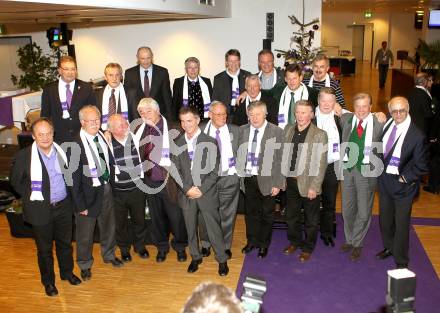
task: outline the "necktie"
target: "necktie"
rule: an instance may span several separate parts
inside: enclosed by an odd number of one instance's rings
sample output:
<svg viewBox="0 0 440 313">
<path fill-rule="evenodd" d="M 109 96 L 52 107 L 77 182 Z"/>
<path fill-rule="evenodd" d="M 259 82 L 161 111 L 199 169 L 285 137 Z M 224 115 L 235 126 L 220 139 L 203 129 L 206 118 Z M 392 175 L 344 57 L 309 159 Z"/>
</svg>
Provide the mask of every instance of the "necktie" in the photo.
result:
<svg viewBox="0 0 440 313">
<path fill-rule="evenodd" d="M 150 87 L 149 83 L 148 70 L 145 70 L 144 83 L 144 96 L 148 98 L 150 94 Z"/>
<path fill-rule="evenodd" d="M 99 156 L 99 160 L 98 160 L 100 164 L 101 172 L 102 173 L 100 177 L 99 178 L 106 182 L 110 181 L 109 180 L 109 170 L 108 170 L 104 155 L 103 150 L 99 142 L 98 137 L 99 136 L 95 136 L 93 140 L 95 144 L 98 151 Z"/>
<path fill-rule="evenodd" d="M 291 98 L 289 106 L 288 124 L 294 124 L 296 120 L 295 117 L 295 112 L 294 108 L 295 104 L 294 92 L 291 92 Z"/>
<path fill-rule="evenodd" d="M 73 95 L 70 89 L 70 85 L 68 84 L 66 84 L 66 100 L 68 108 L 69 109 L 70 109 Z"/>
<path fill-rule="evenodd" d="M 388 154 L 389 154 L 394 144 L 396 137 L 397 127 L 395 124 L 391 132 L 386 145 L 385 150 L 384 157 L 386 158 Z"/>
<path fill-rule="evenodd" d="M 357 128 L 357 134 L 359 138 L 362 138 L 363 130 L 362 124 L 363 120 L 359 120 L 359 122 Z"/>
<path fill-rule="evenodd" d="M 109 99 L 108 115 L 109 117 L 116 113 L 116 104 L 115 93 L 115 89 L 112 89 L 110 98 Z"/>
<path fill-rule="evenodd" d="M 257 143 L 258 129 L 255 129 L 253 138 L 251 147 L 250 160 L 251 164 L 251 168 L 258 165 L 257 164 L 258 158 L 256 157 Z"/>
<path fill-rule="evenodd" d="M 220 152 L 221 152 L 221 144 L 220 131 L 218 128 L 215 133 L 216 133 L 215 139 L 216 139 Z"/>
</svg>

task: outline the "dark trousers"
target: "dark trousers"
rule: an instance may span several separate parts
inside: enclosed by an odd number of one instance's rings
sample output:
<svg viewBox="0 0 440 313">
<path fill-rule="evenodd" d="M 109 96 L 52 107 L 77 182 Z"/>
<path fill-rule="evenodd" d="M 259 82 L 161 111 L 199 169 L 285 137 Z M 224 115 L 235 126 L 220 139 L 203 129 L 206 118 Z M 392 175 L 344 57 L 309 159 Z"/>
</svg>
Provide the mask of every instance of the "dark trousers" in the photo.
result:
<svg viewBox="0 0 440 313">
<path fill-rule="evenodd" d="M 275 197 L 262 195 L 258 185 L 257 176 L 253 176 L 249 177 L 245 177 L 244 181 L 245 189 L 245 212 L 246 234 L 248 243 L 261 248 L 268 248 L 271 241 L 273 219 L 274 221 L 273 212 L 275 204 Z"/>
<path fill-rule="evenodd" d="M 59 207 L 53 208 L 51 210 L 50 222 L 45 225 L 33 225 L 34 238 L 37 246 L 38 262 L 41 278 L 42 285 L 55 284 L 54 262 L 52 249 L 53 247 L 53 241 L 55 241 L 56 253 L 61 277 L 67 277 L 71 275 L 74 267 L 73 262 L 71 239 L 72 239 L 72 212 L 69 200 L 64 200 Z"/>
<path fill-rule="evenodd" d="M 286 193 L 287 197 L 286 216 L 286 220 L 288 227 L 287 236 L 290 243 L 295 246 L 300 247 L 305 252 L 311 253 L 314 249 L 316 243 L 318 230 L 320 196 L 318 196 L 312 200 L 301 196 L 298 189 L 296 178 L 287 178 L 287 184 Z M 302 215 L 302 208 L 304 211 L 304 228 L 305 238 L 303 235 Z"/>
<path fill-rule="evenodd" d="M 100 243 L 101 247 L 101 255 L 104 261 L 110 261 L 115 259 L 116 242 L 115 237 L 115 226 L 114 203 L 111 186 L 108 182 L 104 187 L 102 207 L 97 217 L 93 217 L 81 215 L 79 213 L 75 214 L 76 218 L 76 229 L 77 251 L 77 264 L 81 270 L 89 269 L 92 267 L 94 259 L 92 254 L 93 250 L 93 236 L 96 223 L 98 223 Z"/>
<path fill-rule="evenodd" d="M 145 239 L 145 194 L 140 189 L 136 188 L 128 191 L 123 191 L 115 189 L 113 190 L 114 194 L 115 219 L 116 225 L 116 242 L 120 249 L 122 254 L 129 253 L 131 245 L 133 244 L 136 251 L 142 251 L 145 247 L 144 243 Z M 128 227 L 128 215 L 129 213 L 134 236 L 133 242 L 130 242 Z"/>
<path fill-rule="evenodd" d="M 170 247 L 170 232 L 173 236 L 171 242 L 171 247 L 177 251 L 183 251 L 188 243 L 188 238 L 182 210 L 177 204 L 171 201 L 166 188 L 165 187 L 156 194 L 147 194 L 146 196 L 152 223 L 151 224 L 151 234 L 153 242 L 159 251 L 168 252 Z M 162 182 L 156 182 L 148 181 L 147 184 L 151 187 L 156 188 L 162 185 Z"/>
<path fill-rule="evenodd" d="M 409 185 L 398 182 L 397 175 L 390 175 L 385 173 L 380 176 L 378 181 L 379 187 L 379 218 L 382 238 L 384 247 L 392 252 L 395 262 L 401 264 L 407 264 L 409 261 L 408 250 L 409 252 L 409 238 L 410 222 L 413 200 L 419 188 L 418 184 Z"/>
<path fill-rule="evenodd" d="M 322 237 L 332 237 L 334 232 L 335 222 L 336 199 L 338 188 L 338 181 L 334 169 L 334 163 L 330 163 L 327 167 L 322 186 L 322 192 L 321 196 L 322 208 L 320 214 L 320 231 Z"/>
<path fill-rule="evenodd" d="M 382 88 L 385 86 L 387 76 L 389 65 L 387 64 L 380 64 L 378 65 L 379 73 L 379 87 Z"/>
</svg>

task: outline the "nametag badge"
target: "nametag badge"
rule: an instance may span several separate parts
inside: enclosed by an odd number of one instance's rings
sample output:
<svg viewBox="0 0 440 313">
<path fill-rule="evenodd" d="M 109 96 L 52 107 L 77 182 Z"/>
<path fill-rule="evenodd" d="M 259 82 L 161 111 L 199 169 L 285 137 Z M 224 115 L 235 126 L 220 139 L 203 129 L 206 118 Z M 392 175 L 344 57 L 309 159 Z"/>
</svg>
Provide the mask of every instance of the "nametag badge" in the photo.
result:
<svg viewBox="0 0 440 313">
<path fill-rule="evenodd" d="M 390 160 L 389 166 L 390 164 L 390 166 L 399 167 L 400 162 L 400 158 L 393 156 L 392 156 Z"/>
<path fill-rule="evenodd" d="M 279 114 L 278 117 L 278 123 L 280 124 L 285 123 L 285 119 L 284 114 Z"/>
</svg>

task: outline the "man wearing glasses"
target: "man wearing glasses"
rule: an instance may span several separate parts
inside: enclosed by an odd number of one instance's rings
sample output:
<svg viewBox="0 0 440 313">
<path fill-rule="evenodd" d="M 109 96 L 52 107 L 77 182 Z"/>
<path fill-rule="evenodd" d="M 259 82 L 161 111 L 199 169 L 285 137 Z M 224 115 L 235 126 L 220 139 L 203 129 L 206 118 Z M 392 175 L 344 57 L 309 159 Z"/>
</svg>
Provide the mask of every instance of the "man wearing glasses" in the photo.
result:
<svg viewBox="0 0 440 313">
<path fill-rule="evenodd" d="M 72 142 L 79 132 L 81 127 L 78 115 L 79 111 L 83 106 L 96 104 L 96 100 L 95 95 L 90 84 L 76 78 L 77 74 L 77 68 L 75 59 L 69 56 L 62 56 L 58 63 L 59 80 L 48 85 L 43 89 L 41 109 L 41 117 L 47 117 L 54 123 L 54 141 L 60 144 L 66 142 Z"/>
<path fill-rule="evenodd" d="M 412 204 L 414 197 L 418 194 L 420 186 L 420 177 L 427 172 L 426 154 L 427 150 L 423 133 L 419 130 L 409 115 L 409 104 L 407 99 L 403 97 L 393 97 L 388 104 L 389 111 L 392 117 L 385 125 L 382 138 L 384 170 L 378 179 L 379 197 L 379 208 L 380 226 L 384 249 L 375 256 L 381 260 L 393 256 L 397 268 L 407 268 L 409 260 L 408 254 L 409 246 L 409 232 Z"/>
</svg>

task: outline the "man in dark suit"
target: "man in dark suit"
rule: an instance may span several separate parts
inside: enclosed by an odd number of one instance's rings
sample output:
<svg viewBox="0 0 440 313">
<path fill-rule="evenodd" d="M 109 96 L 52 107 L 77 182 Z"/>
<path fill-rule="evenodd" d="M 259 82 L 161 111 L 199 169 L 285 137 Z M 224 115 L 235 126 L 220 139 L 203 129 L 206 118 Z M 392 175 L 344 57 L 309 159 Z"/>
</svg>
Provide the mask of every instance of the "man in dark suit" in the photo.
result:
<svg viewBox="0 0 440 313">
<path fill-rule="evenodd" d="M 343 159 L 342 203 L 342 214 L 344 221 L 344 230 L 346 242 L 341 246 L 341 250 L 346 253 L 351 252 L 350 258 L 353 262 L 359 260 L 361 256 L 363 240 L 367 234 L 371 220 L 372 209 L 374 200 L 377 178 L 383 166 L 379 156 L 380 150 L 377 144 L 380 140 L 382 132 L 383 124 L 379 122 L 376 116 L 371 113 L 371 96 L 367 93 L 358 93 L 353 98 L 354 113 L 346 113 L 342 115 L 341 120 L 342 131 L 341 142 L 351 144 L 341 148 Z M 339 176 L 340 170 L 337 171 Z"/>
<path fill-rule="evenodd" d="M 286 255 L 293 254 L 299 247 L 302 251 L 299 257 L 300 262 L 307 262 L 310 258 L 316 244 L 319 221 L 320 197 L 322 190 L 322 184 L 326 172 L 327 164 L 327 148 L 328 138 L 326 132 L 313 125 L 312 120 L 314 113 L 312 104 L 307 100 L 299 100 L 296 104 L 295 109 L 296 123 L 293 125 L 289 124 L 284 128 L 285 152 L 288 152 L 290 162 L 283 164 L 283 173 L 286 177 L 286 193 L 287 197 L 286 214 L 286 220 L 288 227 L 288 239 L 290 243 L 283 251 Z M 302 216 L 304 213 L 304 225 L 302 225 Z"/>
<path fill-rule="evenodd" d="M 126 119 L 131 122 L 133 118 L 130 111 L 128 109 L 128 102 L 124 86 L 121 82 L 122 76 L 122 67 L 117 63 L 110 63 L 106 65 L 104 72 L 107 85 L 103 88 L 96 90 L 97 106 L 101 113 L 102 120 L 101 123 L 101 130 L 108 130 L 107 124 L 109 117 L 117 113 L 122 115 Z"/>
<path fill-rule="evenodd" d="M 239 179 L 235 166 L 238 148 L 239 132 L 239 127 L 235 125 L 226 123 L 227 119 L 227 106 L 219 101 L 215 101 L 210 105 L 209 114 L 210 121 L 201 127 L 202 131 L 216 140 L 220 151 L 220 157 L 219 176 L 217 184 L 220 206 L 220 212 L 221 224 L 227 257 L 232 258 L 231 248 L 236 215 L 240 192 Z M 207 234 L 206 226 L 202 217 L 199 221 L 203 257 L 210 255 L 210 245 L 209 238 Z"/>
<path fill-rule="evenodd" d="M 43 90 L 41 108 L 41 117 L 48 117 L 53 123 L 55 132 L 54 137 L 55 142 L 59 143 L 70 142 L 74 141 L 79 132 L 81 127 L 78 115 L 79 110 L 86 105 L 94 105 L 96 102 L 95 95 L 90 84 L 76 78 L 77 74 L 76 60 L 69 56 L 62 56 L 58 63 L 58 72 L 60 76 L 57 82 L 54 82 L 46 86 Z"/>
<path fill-rule="evenodd" d="M 256 101 L 261 101 L 265 103 L 268 111 L 267 120 L 269 122 L 276 125 L 278 124 L 277 115 L 278 117 L 278 106 L 275 100 L 267 93 L 261 93 L 261 83 L 258 75 L 253 74 L 246 77 L 246 97 L 244 101 L 238 106 L 234 115 L 233 124 L 240 126 L 244 125 L 248 123 L 247 109 L 250 103 Z"/>
<path fill-rule="evenodd" d="M 185 70 L 186 74 L 183 76 L 175 79 L 173 86 L 173 106 L 172 111 L 174 120 L 177 121 L 180 108 L 183 106 L 188 106 L 196 108 L 202 121 L 207 118 L 208 118 L 209 106 L 211 102 L 212 91 L 212 87 L 210 79 L 199 75 L 200 71 L 200 61 L 194 57 L 190 57 L 185 60 Z"/>
<path fill-rule="evenodd" d="M 115 256 L 116 245 L 115 232 L 115 221 L 113 197 L 110 179 L 114 173 L 112 169 L 114 162 L 113 158 L 105 139 L 99 131 L 101 118 L 99 110 L 94 106 L 84 106 L 79 113 L 79 118 L 82 126 L 77 143 L 79 147 L 79 157 L 73 150 L 71 160 L 79 159 L 78 168 L 74 171 L 72 192 L 75 205 L 76 236 L 77 244 L 77 263 L 81 270 L 81 276 L 85 281 L 92 278 L 91 268 L 93 264 L 93 236 L 96 223 L 98 223 L 101 249 L 101 255 L 105 263 L 111 263 L 115 268 L 123 265 L 122 261 Z"/>
<path fill-rule="evenodd" d="M 241 58 L 240 52 L 236 49 L 229 49 L 225 55 L 225 62 L 226 70 L 218 74 L 214 78 L 214 82 L 212 100 L 220 101 L 228 106 L 228 121 L 233 121 L 234 113 L 236 109 L 237 99 L 241 93 L 245 90 L 245 78 L 251 73 L 240 68 L 241 64 L 240 62 Z"/>
<path fill-rule="evenodd" d="M 273 218 L 273 211 L 275 204 L 275 197 L 285 186 L 285 179 L 281 172 L 281 166 L 283 135 L 282 129 L 266 121 L 267 109 L 265 103 L 261 101 L 255 101 L 250 104 L 248 108 L 248 115 L 250 123 L 240 127 L 240 147 L 237 160 L 237 167 L 240 176 L 244 177 L 241 186 L 245 194 L 245 203 L 246 209 L 245 216 L 247 244 L 242 250 L 243 253 L 248 253 L 257 248 L 259 249 L 258 257 L 263 258 L 267 256 L 269 246 L 271 241 Z"/>
<path fill-rule="evenodd" d="M 185 250 L 188 240 L 182 210 L 177 203 L 177 187 L 175 181 L 169 174 L 169 170 L 171 166 L 170 157 L 170 147 L 173 143 L 174 135 L 177 131 L 171 128 L 166 118 L 160 114 L 159 104 L 153 98 L 144 98 L 139 102 L 138 111 L 144 123 L 136 130 L 136 136 L 139 140 L 139 151 L 140 157 L 143 163 L 145 187 L 143 190 L 145 193 L 151 219 L 151 233 L 153 244 L 157 247 L 157 251 L 156 261 L 160 263 L 165 261 L 170 249 L 170 245 L 177 253 L 177 261 L 184 262 L 188 259 Z"/>
<path fill-rule="evenodd" d="M 288 85 L 284 87 L 280 86 L 273 91 L 274 98 L 279 100 L 277 111 L 278 113 L 278 126 L 284 129 L 285 125 L 295 123 L 295 103 L 300 100 L 309 100 L 315 109 L 318 105 L 318 91 L 315 89 L 305 85 L 302 81 L 303 79 L 303 70 L 301 66 L 297 64 L 289 64 L 285 70 L 285 81 Z"/>
<path fill-rule="evenodd" d="M 384 259 L 392 255 L 398 268 L 404 268 L 408 267 L 409 234 L 412 205 L 414 198 L 419 192 L 421 176 L 427 173 L 427 146 L 424 134 L 413 123 L 409 114 L 410 107 L 407 99 L 403 97 L 393 97 L 388 104 L 388 108 L 392 117 L 384 127 L 382 140 L 383 144 L 383 152 L 384 170 L 378 179 L 379 195 L 379 213 L 381 232 L 384 249 L 375 256 L 379 259 Z"/>
<path fill-rule="evenodd" d="M 148 47 L 140 47 L 137 52 L 137 59 L 138 65 L 128 69 L 125 72 L 124 85 L 127 95 L 129 106 L 129 110 L 133 119 L 139 118 L 139 115 L 137 111 L 137 105 L 141 99 L 150 97 L 154 99 L 159 103 L 162 114 L 168 118 L 172 118 L 172 113 L 171 109 L 172 103 L 169 74 L 167 69 L 153 63 L 153 55 L 152 50 Z"/>
<path fill-rule="evenodd" d="M 429 135 L 430 123 L 434 116 L 432 109 L 432 97 L 429 90 L 432 85 L 432 77 L 425 73 L 418 73 L 415 78 L 415 87 L 411 91 L 408 97 L 409 106 L 412 123 L 413 122 L 422 132 L 427 139 Z"/>
<path fill-rule="evenodd" d="M 207 135 L 201 131 L 198 125 L 200 120 L 198 113 L 194 108 L 189 107 L 185 107 L 181 109 L 179 116 L 181 121 L 181 125 L 185 132 L 180 137 L 176 139 L 176 150 L 173 154 L 173 162 L 178 173 L 173 174 L 179 186 L 178 198 L 178 202 L 183 211 L 184 218 L 188 234 L 188 240 L 190 252 L 192 259 L 187 272 L 192 273 L 198 270 L 198 266 L 202 263 L 202 255 L 199 248 L 198 235 L 198 224 L 197 220 L 198 212 L 200 211 L 206 224 L 207 231 L 209 239 L 214 249 L 219 266 L 218 272 L 220 276 L 224 276 L 228 274 L 229 270 L 227 263 L 228 256 L 225 252 L 225 245 L 223 239 L 219 209 L 219 202 L 217 186 L 220 155 L 216 140 Z"/>
<path fill-rule="evenodd" d="M 78 285 L 82 281 L 72 273 L 74 267 L 72 253 L 71 239 L 72 233 L 72 205 L 68 189 L 61 169 L 67 167 L 67 158 L 59 146 L 53 144 L 53 138 L 54 130 L 52 122 L 46 118 L 41 118 L 32 124 L 31 129 L 34 142 L 31 146 L 19 151 L 13 162 L 10 178 L 10 182 L 14 189 L 22 196 L 24 220 L 32 225 L 36 245 L 38 253 L 38 262 L 42 283 L 48 296 L 54 296 L 59 293 L 55 285 L 55 278 L 52 248 L 54 240 L 56 245 L 56 252 L 61 279 L 67 280 L 73 285 Z"/>
</svg>

